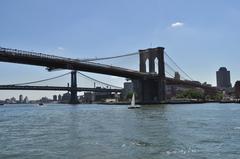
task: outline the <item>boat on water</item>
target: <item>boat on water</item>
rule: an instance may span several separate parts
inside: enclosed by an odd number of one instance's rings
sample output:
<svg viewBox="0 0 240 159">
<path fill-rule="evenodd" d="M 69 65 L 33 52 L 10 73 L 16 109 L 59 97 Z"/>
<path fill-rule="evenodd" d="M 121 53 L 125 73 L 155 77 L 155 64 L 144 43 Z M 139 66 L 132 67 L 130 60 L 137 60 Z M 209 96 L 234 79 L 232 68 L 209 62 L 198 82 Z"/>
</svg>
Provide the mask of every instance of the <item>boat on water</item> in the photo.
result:
<svg viewBox="0 0 240 159">
<path fill-rule="evenodd" d="M 42 106 L 44 105 L 44 103 L 40 103 L 37 105 Z"/>
<path fill-rule="evenodd" d="M 132 98 L 131 105 L 128 106 L 128 109 L 134 109 L 141 108 L 141 106 L 140 105 L 136 105 L 135 102 L 135 94 L 133 92 Z"/>
<path fill-rule="evenodd" d="M 5 103 L 0 103 L 0 106 L 3 106 L 4 104 Z"/>
</svg>

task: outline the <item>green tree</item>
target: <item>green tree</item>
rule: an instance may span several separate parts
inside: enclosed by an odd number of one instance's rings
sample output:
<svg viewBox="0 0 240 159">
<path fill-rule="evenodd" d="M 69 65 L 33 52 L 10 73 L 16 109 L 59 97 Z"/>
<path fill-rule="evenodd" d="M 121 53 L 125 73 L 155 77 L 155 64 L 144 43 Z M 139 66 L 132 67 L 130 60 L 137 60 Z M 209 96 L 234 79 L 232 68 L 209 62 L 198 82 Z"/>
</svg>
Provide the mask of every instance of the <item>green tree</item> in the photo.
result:
<svg viewBox="0 0 240 159">
<path fill-rule="evenodd" d="M 133 93 L 134 92 L 129 92 L 127 95 L 127 99 L 132 99 Z"/>
<path fill-rule="evenodd" d="M 204 97 L 203 91 L 202 93 L 200 90 L 192 89 L 188 89 L 190 90 L 187 90 L 176 95 L 177 98 L 181 98 L 194 99 L 203 99 Z"/>
</svg>

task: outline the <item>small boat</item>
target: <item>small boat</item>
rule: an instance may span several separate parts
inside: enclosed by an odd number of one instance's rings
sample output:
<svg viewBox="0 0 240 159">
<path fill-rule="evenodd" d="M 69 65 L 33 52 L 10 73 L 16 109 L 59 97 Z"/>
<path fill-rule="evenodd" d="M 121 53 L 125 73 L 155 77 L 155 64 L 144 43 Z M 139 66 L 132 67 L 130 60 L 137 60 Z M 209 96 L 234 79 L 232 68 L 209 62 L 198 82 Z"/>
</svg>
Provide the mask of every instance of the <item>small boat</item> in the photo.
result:
<svg viewBox="0 0 240 159">
<path fill-rule="evenodd" d="M 0 103 L 0 106 L 3 106 L 4 104 L 5 103 Z"/>
<path fill-rule="evenodd" d="M 39 106 L 43 106 L 45 104 L 43 103 L 39 103 Z"/>
<path fill-rule="evenodd" d="M 128 109 L 134 109 L 141 108 L 141 106 L 140 105 L 136 105 L 135 102 L 135 94 L 133 92 L 131 104 L 132 105 L 128 106 Z"/>
</svg>

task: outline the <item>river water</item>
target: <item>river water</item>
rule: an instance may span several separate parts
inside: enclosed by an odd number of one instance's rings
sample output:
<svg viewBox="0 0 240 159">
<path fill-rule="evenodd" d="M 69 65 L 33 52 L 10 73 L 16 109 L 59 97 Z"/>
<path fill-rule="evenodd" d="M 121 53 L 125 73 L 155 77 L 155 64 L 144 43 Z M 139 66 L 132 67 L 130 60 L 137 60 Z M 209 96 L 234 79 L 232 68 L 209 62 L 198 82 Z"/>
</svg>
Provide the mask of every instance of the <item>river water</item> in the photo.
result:
<svg viewBox="0 0 240 159">
<path fill-rule="evenodd" d="M 207 158 L 214 159 L 235 159 L 240 158 L 240 104 L 213 104 L 175 105 L 145 106 L 140 109 L 127 109 L 127 106 L 105 105 L 80 105 L 76 106 L 66 105 L 47 105 L 42 107 L 34 105 L 9 105 L 0 107 L 0 158 L 27 159 L 44 159 L 48 158 L 55 159 L 63 159 L 67 158 L 76 159 L 142 159 L 193 159 L 203 159 Z"/>
</svg>

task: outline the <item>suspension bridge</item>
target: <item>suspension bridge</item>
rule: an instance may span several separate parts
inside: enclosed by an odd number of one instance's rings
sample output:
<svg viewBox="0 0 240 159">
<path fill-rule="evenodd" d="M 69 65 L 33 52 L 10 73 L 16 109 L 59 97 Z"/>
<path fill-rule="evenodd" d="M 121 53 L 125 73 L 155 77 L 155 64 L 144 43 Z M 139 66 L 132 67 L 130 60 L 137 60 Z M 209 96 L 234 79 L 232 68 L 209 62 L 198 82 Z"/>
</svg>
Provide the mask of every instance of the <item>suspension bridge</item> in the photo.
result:
<svg viewBox="0 0 240 159">
<path fill-rule="evenodd" d="M 92 78 L 78 71 L 82 71 L 116 76 L 123 77 L 133 80 L 134 89 L 139 103 L 149 104 L 156 103 L 160 103 L 166 99 L 166 85 L 182 85 L 188 87 L 195 87 L 202 88 L 205 92 L 212 93 L 217 92 L 216 88 L 202 84 L 193 80 L 189 74 L 188 74 L 165 52 L 163 47 L 154 48 L 143 50 L 133 53 L 116 56 L 100 58 L 96 58 L 76 59 L 63 57 L 41 53 L 25 51 L 21 50 L 5 48 L 0 47 L 0 61 L 5 62 L 23 64 L 46 67 L 50 71 L 60 69 L 72 70 L 70 73 L 47 79 L 24 83 L 7 85 L 0 85 L 0 90 L 54 90 L 71 91 L 71 98 L 70 103 L 78 103 L 77 94 L 78 91 L 91 91 L 114 92 L 121 92 L 121 88 Z M 139 71 L 122 67 L 99 63 L 99 61 L 106 60 L 117 59 L 125 57 L 135 56 L 135 55 L 139 56 Z M 57 78 L 71 74 L 71 87 L 36 86 L 26 86 L 26 84 L 33 84 Z M 108 88 L 87 88 L 77 87 L 77 73 L 91 80 L 105 84 Z M 172 73 L 177 72 L 176 69 L 180 72 L 182 79 L 176 79 Z M 165 61 L 165 57 L 169 59 L 174 66 L 174 67 Z"/>
</svg>

